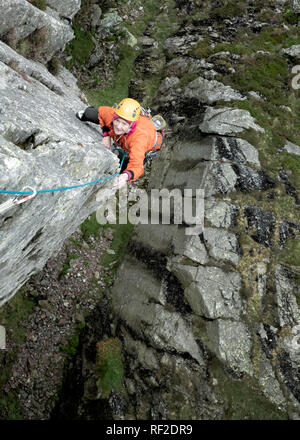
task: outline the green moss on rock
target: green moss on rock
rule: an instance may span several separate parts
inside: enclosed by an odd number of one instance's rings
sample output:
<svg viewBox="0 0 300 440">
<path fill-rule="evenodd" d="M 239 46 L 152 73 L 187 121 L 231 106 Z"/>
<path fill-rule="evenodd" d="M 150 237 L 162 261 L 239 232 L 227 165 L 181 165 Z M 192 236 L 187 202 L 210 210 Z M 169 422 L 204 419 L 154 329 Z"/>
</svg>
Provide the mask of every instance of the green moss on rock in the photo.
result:
<svg viewBox="0 0 300 440">
<path fill-rule="evenodd" d="M 279 410 L 274 404 L 270 403 L 262 393 L 258 384 L 254 378 L 246 376 L 242 379 L 234 379 L 228 375 L 218 361 L 214 360 L 210 367 L 211 376 L 218 382 L 215 388 L 216 393 L 223 402 L 225 410 L 224 420 L 287 420 L 288 418 L 287 414 Z"/>
<path fill-rule="evenodd" d="M 111 338 L 98 342 L 96 348 L 97 352 L 96 359 L 96 373 L 98 377 L 97 384 L 99 390 L 102 398 L 108 398 L 112 390 L 116 391 L 121 390 L 124 373 L 121 345 L 120 341 L 116 338 Z"/>
</svg>

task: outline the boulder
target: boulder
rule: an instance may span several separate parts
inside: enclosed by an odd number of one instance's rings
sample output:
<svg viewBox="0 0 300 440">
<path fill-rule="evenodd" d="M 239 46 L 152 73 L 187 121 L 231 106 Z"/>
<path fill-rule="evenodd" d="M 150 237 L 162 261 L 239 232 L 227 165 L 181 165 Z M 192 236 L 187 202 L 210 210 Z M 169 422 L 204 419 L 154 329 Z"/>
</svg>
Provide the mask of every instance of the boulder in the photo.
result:
<svg viewBox="0 0 300 440">
<path fill-rule="evenodd" d="M 249 331 L 244 323 L 222 319 L 218 319 L 207 323 L 207 332 L 210 343 L 211 349 L 222 363 L 223 363 L 230 369 L 238 375 L 246 374 L 253 375 L 253 366 L 251 360 L 251 353 L 252 343 Z"/>
<path fill-rule="evenodd" d="M 181 76 L 188 71 L 190 73 L 200 73 L 200 72 L 213 69 L 214 65 L 210 63 L 203 59 L 196 59 L 191 57 L 181 56 L 182 57 L 177 57 L 173 59 L 168 63 L 166 67 L 168 76 Z"/>
<path fill-rule="evenodd" d="M 185 87 L 184 92 L 184 97 L 189 98 L 195 98 L 205 104 L 211 104 L 216 102 L 220 100 L 225 101 L 238 100 L 242 100 L 247 99 L 237 91 L 236 91 L 229 86 L 225 86 L 225 85 L 217 81 L 213 80 L 208 80 L 200 76 L 191 82 Z"/>
<path fill-rule="evenodd" d="M 188 258 L 196 263 L 205 264 L 207 263 L 209 259 L 206 249 L 204 245 L 200 240 L 198 235 L 189 236 L 185 234 L 184 228 L 178 229 L 176 236 L 174 233 L 173 240 L 174 254 L 176 255 L 178 254 Z"/>
<path fill-rule="evenodd" d="M 207 160 L 223 162 L 230 162 L 240 164 L 244 164 L 248 163 L 256 166 L 260 165 L 258 153 L 257 149 L 244 139 L 232 137 L 216 136 L 212 136 L 208 135 L 199 142 L 192 143 L 187 141 L 183 144 L 179 144 L 177 148 L 175 148 L 176 156 L 176 160 L 181 162 L 190 162 L 192 165 L 203 160 Z"/>
<path fill-rule="evenodd" d="M 235 265 L 239 263 L 240 258 L 239 243 L 237 237 L 234 233 L 230 232 L 225 229 L 207 227 L 203 229 L 203 234 L 206 244 L 209 249 L 209 255 L 213 258 L 217 260 L 221 260 L 228 261 Z"/>
<path fill-rule="evenodd" d="M 130 32 L 129 32 L 127 28 L 123 27 L 125 28 L 123 28 L 126 34 L 126 37 L 127 45 L 134 48 L 137 45 L 138 41 L 136 37 Z"/>
<path fill-rule="evenodd" d="M 94 4 L 93 6 L 92 4 L 92 10 L 91 25 L 92 27 L 96 27 L 100 24 L 100 20 L 102 15 L 102 11 L 99 5 L 98 4 Z"/>
<path fill-rule="evenodd" d="M 259 383 L 261 387 L 263 392 L 268 399 L 278 407 L 283 410 L 286 410 L 286 400 L 280 387 L 280 385 L 276 377 L 273 369 L 271 365 L 266 356 L 262 354 L 259 363 Z"/>
<path fill-rule="evenodd" d="M 0 38 L 4 39 L 9 45 L 30 36 L 32 40 L 31 44 L 34 45 L 31 51 L 35 57 L 37 52 L 40 61 L 48 62 L 55 54 L 64 49 L 66 44 L 74 37 L 74 33 L 71 27 L 63 22 L 51 16 L 45 12 L 35 7 L 25 0 L 0 0 L 0 9 L 2 12 L 2 18 L 0 22 Z M 25 44 L 23 49 L 21 45 L 19 51 L 23 51 L 28 50 Z"/>
<path fill-rule="evenodd" d="M 200 130 L 204 133 L 216 133 L 222 135 L 233 135 L 241 132 L 247 129 L 252 129 L 258 132 L 263 133 L 264 129 L 255 123 L 254 119 L 247 110 L 236 109 L 227 107 L 215 109 L 211 107 L 208 107 L 205 112 L 203 122 L 199 126 Z"/>
<path fill-rule="evenodd" d="M 246 192 L 255 189 L 264 190 L 275 187 L 275 183 L 266 173 L 261 170 L 255 170 L 241 164 L 232 164 L 224 162 L 214 161 L 201 162 L 192 168 L 187 172 L 184 168 L 180 170 L 178 161 L 172 168 L 172 162 L 169 170 L 164 179 L 163 185 L 170 190 L 176 188 L 181 190 L 188 189 L 195 190 L 200 189 L 204 189 L 205 198 L 208 198 L 219 193 L 226 193 L 234 191 L 242 191 Z"/>
<path fill-rule="evenodd" d="M 65 1 L 57 0 L 46 0 L 47 5 L 51 8 L 58 12 L 60 17 L 63 18 L 67 18 L 71 20 L 73 19 L 73 18 L 79 10 L 81 6 L 81 0 L 63 0 Z"/>
</svg>

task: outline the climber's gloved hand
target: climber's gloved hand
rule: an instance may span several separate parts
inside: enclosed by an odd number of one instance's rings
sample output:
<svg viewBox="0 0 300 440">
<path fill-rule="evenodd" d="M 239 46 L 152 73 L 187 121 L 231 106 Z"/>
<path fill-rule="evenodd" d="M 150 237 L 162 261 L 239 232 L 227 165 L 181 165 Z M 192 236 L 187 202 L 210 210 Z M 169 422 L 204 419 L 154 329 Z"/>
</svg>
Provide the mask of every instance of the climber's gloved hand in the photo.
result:
<svg viewBox="0 0 300 440">
<path fill-rule="evenodd" d="M 116 177 L 114 182 L 113 187 L 114 190 L 118 190 L 119 189 L 125 185 L 126 185 L 127 181 L 128 181 L 129 177 L 127 173 L 122 173 Z"/>
</svg>

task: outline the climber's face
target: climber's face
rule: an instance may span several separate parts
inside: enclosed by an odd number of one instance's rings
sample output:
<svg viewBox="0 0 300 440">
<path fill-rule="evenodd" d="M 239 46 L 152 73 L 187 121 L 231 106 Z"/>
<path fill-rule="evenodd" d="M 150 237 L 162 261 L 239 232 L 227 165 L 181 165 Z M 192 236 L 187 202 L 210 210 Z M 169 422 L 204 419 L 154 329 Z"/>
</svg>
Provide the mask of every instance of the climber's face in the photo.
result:
<svg viewBox="0 0 300 440">
<path fill-rule="evenodd" d="M 119 117 L 119 118 L 114 119 L 113 122 L 114 131 L 116 135 L 121 135 L 126 134 L 130 127 L 130 123 L 123 119 Z"/>
</svg>

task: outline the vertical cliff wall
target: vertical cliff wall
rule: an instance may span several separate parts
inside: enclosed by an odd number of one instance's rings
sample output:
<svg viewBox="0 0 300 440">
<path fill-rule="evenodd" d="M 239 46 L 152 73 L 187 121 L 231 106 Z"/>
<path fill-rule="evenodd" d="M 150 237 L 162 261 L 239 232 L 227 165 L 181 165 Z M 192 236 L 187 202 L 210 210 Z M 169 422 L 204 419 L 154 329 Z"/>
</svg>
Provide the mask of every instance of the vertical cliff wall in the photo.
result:
<svg viewBox="0 0 300 440">
<path fill-rule="evenodd" d="M 83 184 L 92 181 L 107 177 L 118 170 L 118 162 L 114 155 L 101 145 L 98 127 L 81 123 L 75 116 L 75 112 L 86 107 L 87 100 L 77 87 L 76 79 L 62 66 L 58 75 L 53 77 L 42 63 L 26 58 L 12 48 L 17 46 L 20 53 L 26 37 L 32 36 L 32 40 L 27 40 L 27 54 L 30 50 L 38 51 L 40 60 L 45 62 L 62 49 L 73 36 L 70 25 L 53 18 L 28 2 L 18 1 L 1 2 L 0 38 L 11 45 L 0 42 L 0 190 L 22 191 L 27 185 L 37 190 L 44 190 Z M 96 193 L 99 189 L 100 185 L 88 185 L 72 190 L 42 193 L 30 201 L 14 207 L 0 215 L 0 275 L 1 279 L 0 304 L 6 302 L 31 275 L 42 269 L 48 258 L 59 249 L 64 240 L 82 223 L 87 216 L 97 208 Z M 5 194 L 0 194 L 0 201 L 3 203 L 13 196 Z M 42 28 L 45 32 L 44 39 L 38 33 Z"/>
</svg>

